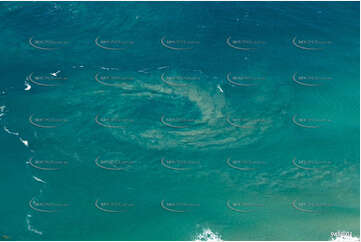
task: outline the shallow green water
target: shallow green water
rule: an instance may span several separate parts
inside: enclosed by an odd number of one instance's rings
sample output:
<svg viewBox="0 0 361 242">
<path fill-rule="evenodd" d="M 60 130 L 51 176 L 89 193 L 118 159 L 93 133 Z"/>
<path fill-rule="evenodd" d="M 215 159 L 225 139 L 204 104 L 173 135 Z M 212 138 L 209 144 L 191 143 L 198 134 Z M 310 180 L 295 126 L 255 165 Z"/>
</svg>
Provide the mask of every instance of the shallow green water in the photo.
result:
<svg viewBox="0 0 361 242">
<path fill-rule="evenodd" d="M 359 2 L 262 3 L 218 2 L 80 3 L 76 2 L 16 3 L 2 2 L 0 11 L 1 48 L 0 114 L 1 176 L 0 240 L 195 240 L 199 239 L 248 240 L 330 240 L 331 232 L 346 231 L 359 238 L 360 217 L 359 150 L 360 119 L 359 94 Z"/>
</svg>

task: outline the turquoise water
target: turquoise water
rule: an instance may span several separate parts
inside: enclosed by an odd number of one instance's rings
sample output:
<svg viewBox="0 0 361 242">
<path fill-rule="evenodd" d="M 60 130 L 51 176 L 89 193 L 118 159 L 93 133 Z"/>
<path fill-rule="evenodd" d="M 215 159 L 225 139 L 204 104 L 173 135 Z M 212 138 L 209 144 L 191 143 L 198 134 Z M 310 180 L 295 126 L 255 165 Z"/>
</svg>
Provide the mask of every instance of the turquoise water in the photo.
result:
<svg viewBox="0 0 361 242">
<path fill-rule="evenodd" d="M 1 167 L 0 240 L 330 240 L 332 232 L 344 231 L 360 237 L 360 155 L 359 7 L 359 2 L 109 2 L 66 2 L 18 3 L 2 2 L 0 10 L 1 41 L 0 122 Z"/>
</svg>

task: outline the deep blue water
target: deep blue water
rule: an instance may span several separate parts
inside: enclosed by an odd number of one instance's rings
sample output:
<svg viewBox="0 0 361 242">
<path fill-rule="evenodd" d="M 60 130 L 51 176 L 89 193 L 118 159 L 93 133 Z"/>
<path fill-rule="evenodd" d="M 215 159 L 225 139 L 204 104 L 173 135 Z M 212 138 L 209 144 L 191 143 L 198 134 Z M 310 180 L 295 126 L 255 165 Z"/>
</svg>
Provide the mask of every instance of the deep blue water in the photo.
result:
<svg viewBox="0 0 361 242">
<path fill-rule="evenodd" d="M 360 49 L 359 2 L 37 2 L 2 2 L 0 10 L 0 68 L 1 72 L 0 91 L 0 181 L 2 195 L 0 201 L 0 240 L 330 240 L 332 232 L 349 232 L 354 237 L 360 237 L 360 105 Z"/>
</svg>

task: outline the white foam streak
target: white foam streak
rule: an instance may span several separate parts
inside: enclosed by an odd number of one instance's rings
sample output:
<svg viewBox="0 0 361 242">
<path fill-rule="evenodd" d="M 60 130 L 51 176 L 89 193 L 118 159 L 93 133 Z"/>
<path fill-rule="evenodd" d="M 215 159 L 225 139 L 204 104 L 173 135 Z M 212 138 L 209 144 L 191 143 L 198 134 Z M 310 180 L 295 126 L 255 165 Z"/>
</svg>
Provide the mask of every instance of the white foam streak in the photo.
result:
<svg viewBox="0 0 361 242">
<path fill-rule="evenodd" d="M 170 66 L 162 66 L 160 67 L 159 67 L 156 69 L 160 70 L 168 68 Z"/>
<path fill-rule="evenodd" d="M 29 146 L 29 142 L 28 141 L 23 139 L 20 137 L 19 136 L 19 140 L 27 147 Z"/>
<path fill-rule="evenodd" d="M 51 73 L 49 74 L 55 77 L 59 74 L 58 73 L 62 72 L 59 70 L 53 73 Z"/>
<path fill-rule="evenodd" d="M 20 134 L 17 132 L 16 132 L 9 130 L 5 125 L 3 128 L 5 132 L 7 132 L 9 134 L 13 135 L 18 136 L 20 141 L 27 147 L 29 147 L 29 142 L 26 140 L 20 137 Z"/>
<path fill-rule="evenodd" d="M 17 132 L 10 131 L 6 126 L 2 127 L 5 129 L 3 130 L 12 135 L 19 136 L 19 133 Z"/>
<path fill-rule="evenodd" d="M 33 176 L 34 179 L 39 182 L 42 183 L 46 184 L 47 183 L 43 180 L 35 176 Z"/>
<path fill-rule="evenodd" d="M 0 106 L 0 119 L 1 121 L 1 117 L 4 116 L 5 112 L 4 113 L 6 106 L 4 105 L 2 106 Z"/>
<path fill-rule="evenodd" d="M 33 227 L 31 224 L 30 218 L 32 217 L 29 213 L 26 217 L 26 223 L 28 231 L 32 232 L 36 234 L 41 235 L 44 233 L 40 231 Z"/>
</svg>

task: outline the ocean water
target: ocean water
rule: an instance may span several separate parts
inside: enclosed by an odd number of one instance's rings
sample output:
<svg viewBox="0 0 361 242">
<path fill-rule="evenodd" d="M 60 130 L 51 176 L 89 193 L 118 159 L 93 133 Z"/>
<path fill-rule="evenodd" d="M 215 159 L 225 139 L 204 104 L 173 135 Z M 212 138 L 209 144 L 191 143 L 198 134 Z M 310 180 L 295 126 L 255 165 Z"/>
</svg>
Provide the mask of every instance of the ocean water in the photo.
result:
<svg viewBox="0 0 361 242">
<path fill-rule="evenodd" d="M 0 10 L 0 71 L 0 182 L 1 186 L 0 213 L 0 240 L 328 240 L 336 238 L 342 232 L 355 238 L 360 237 L 360 93 L 359 2 L 15 2 L 2 2 Z"/>
</svg>

